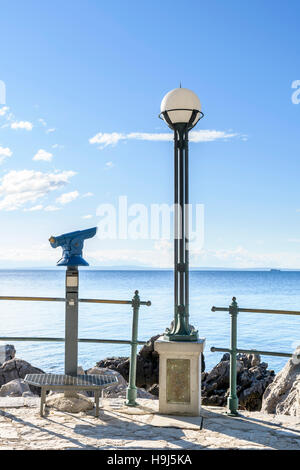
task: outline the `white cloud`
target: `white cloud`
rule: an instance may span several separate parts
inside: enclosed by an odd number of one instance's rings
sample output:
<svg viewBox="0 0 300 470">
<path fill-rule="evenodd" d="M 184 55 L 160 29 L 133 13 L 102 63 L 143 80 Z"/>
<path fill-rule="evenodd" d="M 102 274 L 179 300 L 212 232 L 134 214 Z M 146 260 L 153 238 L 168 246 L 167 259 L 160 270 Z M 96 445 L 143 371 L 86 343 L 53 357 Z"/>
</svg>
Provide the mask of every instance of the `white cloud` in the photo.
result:
<svg viewBox="0 0 300 470">
<path fill-rule="evenodd" d="M 94 259 L 96 263 L 99 263 L 105 266 L 116 265 L 137 265 L 150 267 L 163 268 L 168 268 L 172 266 L 172 254 L 164 253 L 162 251 L 154 249 L 154 250 L 116 249 L 105 249 L 101 250 L 97 250 L 89 253 L 89 256 Z"/>
<path fill-rule="evenodd" d="M 100 144 L 100 150 L 108 146 L 112 146 L 116 145 L 119 141 L 124 140 L 133 140 L 156 141 L 173 141 L 173 133 L 146 133 L 134 132 L 126 134 L 113 132 L 114 133 L 102 133 L 100 132 L 90 139 L 88 140 L 92 144 Z M 201 130 L 197 131 L 191 131 L 189 135 L 190 141 L 195 143 L 202 142 L 208 142 L 224 139 L 229 139 L 238 136 L 237 133 L 213 130 Z"/>
<path fill-rule="evenodd" d="M 54 205 L 49 205 L 47 206 L 46 206 L 44 210 L 50 212 L 61 210 L 62 209 Z"/>
<path fill-rule="evenodd" d="M 58 144 L 54 144 L 53 146 L 52 144 L 52 148 L 56 149 L 57 148 L 62 149 L 65 147 L 62 145 Z"/>
<path fill-rule="evenodd" d="M 12 151 L 7 147 L 1 147 L 0 145 L 0 164 L 7 158 L 8 158 L 12 156 Z"/>
<path fill-rule="evenodd" d="M 174 138 L 173 134 L 169 133 L 145 133 L 133 132 L 135 133 L 131 133 L 127 134 L 126 138 L 134 140 L 159 141 L 170 141 Z"/>
<path fill-rule="evenodd" d="M 50 128 L 46 130 L 47 135 L 48 133 L 52 133 L 56 131 L 56 129 L 54 128 Z"/>
<path fill-rule="evenodd" d="M 96 134 L 93 138 L 89 139 L 90 144 L 99 144 L 103 147 L 105 147 L 111 145 L 115 145 L 120 141 L 118 140 L 126 139 L 126 135 L 114 132 L 112 133 L 100 133 Z"/>
<path fill-rule="evenodd" d="M 115 166 L 113 162 L 111 161 L 107 161 L 109 162 L 106 162 L 105 166 L 108 168 L 113 168 Z"/>
<path fill-rule="evenodd" d="M 43 244 L 30 246 L 31 247 L 23 246 L 21 248 L 11 247 L 0 248 L 0 261 L 8 261 L 23 262 L 27 261 L 35 263 L 46 262 L 50 262 L 54 266 L 57 260 L 57 251 L 52 249 L 48 242 Z"/>
<path fill-rule="evenodd" d="M 48 152 L 43 149 L 39 149 L 37 153 L 34 155 L 33 160 L 38 161 L 51 161 L 54 155 Z"/>
<path fill-rule="evenodd" d="M 94 258 L 95 262 L 110 266 L 111 265 L 136 265 L 160 268 L 169 268 L 173 266 L 173 254 L 172 250 L 173 244 L 167 240 L 160 240 L 155 243 L 153 249 L 120 249 L 116 248 L 112 249 L 104 249 L 96 250 L 90 253 L 91 258 Z"/>
<path fill-rule="evenodd" d="M 9 108 L 10 107 L 5 106 L 1 108 L 0 109 L 0 116 L 3 116 L 8 112 Z"/>
<path fill-rule="evenodd" d="M 294 269 L 300 269 L 300 252 L 283 252 L 261 253 L 252 252 L 240 246 L 230 249 L 207 249 L 200 251 L 195 251 L 191 253 L 191 266 L 204 267 L 204 266 L 232 268 L 255 268 L 278 267 Z M 173 244 L 167 240 L 161 240 L 156 243 L 152 249 L 139 249 L 135 248 L 129 249 L 109 249 L 103 248 L 89 252 L 89 257 L 94 260 L 93 264 L 101 264 L 105 266 L 136 265 L 157 268 L 173 268 L 173 253 L 172 255 Z M 29 247 L 24 246 L 20 249 L 7 246 L 0 248 L 0 261 L 30 261 L 38 263 L 44 263 L 50 260 L 57 261 L 57 254 L 55 250 L 49 249 L 49 244 L 45 243 L 46 244 Z M 51 211 L 60 210 L 55 206 L 47 206 L 44 210 Z"/>
<path fill-rule="evenodd" d="M 76 189 L 75 191 L 67 193 L 65 193 L 60 196 L 56 198 L 56 202 L 63 205 L 67 204 L 71 202 L 79 197 L 79 193 Z"/>
<path fill-rule="evenodd" d="M 88 192 L 86 193 L 85 193 L 81 196 L 82 198 L 91 197 L 94 195 L 92 192 Z"/>
<path fill-rule="evenodd" d="M 205 267 L 245 269 L 258 268 L 277 268 L 300 269 L 300 253 L 284 251 L 280 252 L 272 252 L 268 253 L 252 251 L 240 246 L 230 249 L 213 249 L 191 250 L 190 255 L 190 262 L 192 267 Z M 91 252 L 90 255 L 96 262 L 105 265 L 132 265 L 147 266 L 155 268 L 173 268 L 173 245 L 167 240 L 161 240 L 156 243 L 152 249 L 102 249 Z"/>
<path fill-rule="evenodd" d="M 33 124 L 28 121 L 14 121 L 16 122 L 12 122 L 10 127 L 13 129 L 17 130 L 18 129 L 23 129 L 29 131 L 31 131 L 33 127 Z"/>
<path fill-rule="evenodd" d="M 93 216 L 94 215 L 88 214 L 81 217 L 84 219 L 91 219 Z"/>
<path fill-rule="evenodd" d="M 48 173 L 39 172 L 31 170 L 25 170 L 17 171 L 13 170 L 5 174 L 0 181 L 0 210 L 10 211 L 19 209 L 23 207 L 28 203 L 34 203 L 39 199 L 44 197 L 51 192 L 62 188 L 68 184 L 71 177 L 73 177 L 76 173 L 72 171 L 67 171 Z"/>
<path fill-rule="evenodd" d="M 195 250 L 191 252 L 191 263 L 195 266 L 206 266 L 242 268 L 277 268 L 300 269 L 300 253 L 298 252 L 281 251 L 277 252 L 260 252 L 250 251 L 242 246 L 238 246 L 231 249 L 213 249 Z"/>
<path fill-rule="evenodd" d="M 229 139 L 235 137 L 239 136 L 238 135 L 237 133 L 231 133 L 223 131 L 209 130 L 201 130 L 197 131 L 191 131 L 189 134 L 189 140 L 196 143 L 201 142 L 207 142 L 224 139 Z"/>
<path fill-rule="evenodd" d="M 34 206 L 33 206 L 29 208 L 25 208 L 24 211 L 26 212 L 39 211 L 43 209 L 43 205 L 36 205 Z"/>
<path fill-rule="evenodd" d="M 38 120 L 44 127 L 48 125 L 47 124 L 46 121 L 42 118 L 38 119 Z"/>
</svg>

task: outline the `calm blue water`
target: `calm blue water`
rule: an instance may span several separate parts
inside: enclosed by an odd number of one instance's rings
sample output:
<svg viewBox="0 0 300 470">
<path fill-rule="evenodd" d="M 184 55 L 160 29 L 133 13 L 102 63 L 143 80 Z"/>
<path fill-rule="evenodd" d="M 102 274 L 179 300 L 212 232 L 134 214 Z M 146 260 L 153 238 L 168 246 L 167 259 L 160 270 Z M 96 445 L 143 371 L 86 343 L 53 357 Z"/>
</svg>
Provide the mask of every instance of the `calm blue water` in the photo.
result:
<svg viewBox="0 0 300 470">
<path fill-rule="evenodd" d="M 211 313 L 211 306 L 227 306 L 234 294 L 242 307 L 300 310 L 300 272 L 192 271 L 190 282 L 190 309 L 191 323 L 197 327 L 201 336 L 206 337 L 206 360 L 207 370 L 217 363 L 223 353 L 209 353 L 210 346 L 229 347 L 230 322 L 229 313 Z M 163 332 L 173 318 L 173 276 L 171 271 L 95 271 L 82 269 L 80 273 L 80 297 L 115 299 L 131 299 L 135 289 L 139 289 L 142 300 L 152 300 L 152 307 L 140 307 L 139 340 L 146 340 L 153 335 Z M 64 303 L 16 302 L 0 301 L 0 336 L 64 336 Z M 241 313 L 238 320 L 239 334 L 239 347 L 288 352 L 292 352 L 300 341 L 300 317 Z M 95 338 L 130 339 L 132 314 L 130 306 L 100 305 L 80 304 L 79 327 L 79 337 Z M 51 296 L 64 297 L 64 286 L 65 270 L 0 270 L 0 295 Z M 16 342 L 15 346 L 17 350 L 17 356 L 48 372 L 63 372 L 64 343 L 38 343 Z M 86 368 L 93 366 L 96 361 L 108 356 L 129 355 L 129 346 L 103 344 L 79 344 L 79 364 Z M 276 371 L 282 368 L 287 359 L 267 357 L 262 358 Z"/>
</svg>

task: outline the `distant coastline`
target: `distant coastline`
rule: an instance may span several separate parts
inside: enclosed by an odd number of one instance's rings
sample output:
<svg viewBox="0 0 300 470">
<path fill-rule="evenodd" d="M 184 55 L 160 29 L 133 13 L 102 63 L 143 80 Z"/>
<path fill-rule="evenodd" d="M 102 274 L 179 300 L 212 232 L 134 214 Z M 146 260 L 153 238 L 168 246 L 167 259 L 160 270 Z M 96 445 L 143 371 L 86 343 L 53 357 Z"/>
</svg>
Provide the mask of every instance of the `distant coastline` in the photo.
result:
<svg viewBox="0 0 300 470">
<path fill-rule="evenodd" d="M 278 268 L 263 267 L 255 268 L 212 267 L 190 267 L 190 271 L 202 272 L 212 271 L 245 272 L 299 272 L 300 269 Z M 81 267 L 81 269 L 89 271 L 156 271 L 173 272 L 173 268 L 159 268 L 143 266 L 90 266 L 88 267 Z M 61 267 L 54 266 L 45 266 L 37 267 L 35 266 L 31 267 L 25 266 L 23 267 L 17 266 L 8 268 L 4 267 L 0 267 L 0 271 L 7 271 L 24 270 L 28 271 L 51 270 L 62 271 Z"/>
</svg>

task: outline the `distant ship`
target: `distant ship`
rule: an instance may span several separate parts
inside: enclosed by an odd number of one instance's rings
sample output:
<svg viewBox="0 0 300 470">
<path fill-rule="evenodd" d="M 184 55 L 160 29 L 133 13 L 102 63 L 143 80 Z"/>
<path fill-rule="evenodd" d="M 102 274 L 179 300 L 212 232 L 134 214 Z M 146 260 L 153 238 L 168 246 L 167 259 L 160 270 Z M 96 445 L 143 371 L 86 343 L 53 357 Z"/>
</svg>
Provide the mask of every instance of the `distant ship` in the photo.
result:
<svg viewBox="0 0 300 470">
<path fill-rule="evenodd" d="M 282 270 L 278 269 L 270 269 L 270 272 L 279 272 Z"/>
</svg>

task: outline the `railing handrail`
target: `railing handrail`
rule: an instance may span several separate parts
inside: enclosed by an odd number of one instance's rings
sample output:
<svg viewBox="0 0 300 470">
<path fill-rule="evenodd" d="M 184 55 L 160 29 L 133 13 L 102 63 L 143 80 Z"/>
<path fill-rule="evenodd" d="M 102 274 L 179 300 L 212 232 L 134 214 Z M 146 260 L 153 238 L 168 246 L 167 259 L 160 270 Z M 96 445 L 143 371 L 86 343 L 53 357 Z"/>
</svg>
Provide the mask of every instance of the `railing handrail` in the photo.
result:
<svg viewBox="0 0 300 470">
<path fill-rule="evenodd" d="M 241 312 L 258 313 L 275 314 L 296 315 L 300 315 L 300 311 L 279 310 L 267 309 L 260 309 L 242 308 L 238 307 L 237 310 L 239 313 Z M 211 309 L 212 312 L 226 312 L 230 311 L 229 307 L 217 307 L 213 306 Z"/>
<path fill-rule="evenodd" d="M 137 289 L 132 300 L 117 300 L 95 299 L 78 299 L 78 283 L 76 292 L 69 292 L 66 288 L 66 297 L 41 297 L 19 296 L 0 296 L 0 300 L 15 301 L 33 301 L 56 302 L 66 302 L 66 317 L 68 317 L 68 307 L 72 307 L 76 306 L 76 318 L 78 315 L 78 303 L 117 304 L 130 305 L 133 309 L 132 332 L 132 340 L 126 340 L 78 338 L 77 325 L 71 329 L 73 335 L 66 334 L 65 338 L 33 337 L 0 337 L 0 341 L 19 341 L 42 342 L 65 342 L 65 371 L 67 362 L 69 369 L 71 362 L 72 369 L 77 370 L 77 343 L 96 343 L 131 344 L 131 351 L 129 373 L 129 380 L 126 395 L 126 400 L 125 404 L 129 406 L 137 406 L 136 399 L 137 395 L 136 380 L 136 376 L 137 346 L 146 344 L 146 342 L 137 340 L 138 330 L 138 320 L 140 305 L 151 306 L 151 301 L 141 301 Z M 70 360 L 71 354 L 76 357 L 75 366 Z M 74 343 L 76 348 L 74 354 Z M 73 334 L 75 330 L 76 338 Z M 69 324 L 66 319 L 66 325 Z"/>
<path fill-rule="evenodd" d="M 10 296 L 0 296 L 0 300 L 6 300 L 11 301 L 9 300 L 26 301 L 46 301 L 61 302 L 65 302 L 66 299 L 65 298 L 47 297 L 38 297 Z"/>
<path fill-rule="evenodd" d="M 276 352 L 264 351 L 252 349 L 243 349 L 237 348 L 236 351 L 238 353 L 250 354 L 259 355 L 268 355 L 280 357 L 293 357 L 293 354 L 289 353 L 280 352 Z M 230 353 L 232 349 L 228 348 L 220 348 L 212 346 L 210 349 L 211 352 L 226 352 Z M 300 354 L 298 357 L 299 357 L 300 360 Z"/>
<path fill-rule="evenodd" d="M 1 336 L 0 341 L 17 341 L 24 342 L 22 341 L 37 342 L 65 342 L 65 338 L 61 337 L 22 337 L 18 336 L 14 337 L 10 336 L 9 337 L 5 336 L 5 337 Z M 77 341 L 83 343 L 100 343 L 123 344 L 132 344 L 132 340 L 128 340 L 106 339 L 102 339 L 94 338 L 96 339 L 88 338 L 78 338 Z M 143 345 L 147 343 L 146 341 L 135 341 L 139 345 Z"/>
<path fill-rule="evenodd" d="M 11 301 L 9 300 L 26 301 L 44 301 L 61 302 L 65 302 L 66 300 L 65 298 L 55 297 L 38 297 L 16 296 L 0 296 L 0 300 L 4 300 Z M 117 304 L 121 304 L 132 305 L 133 300 L 119 300 L 97 299 L 78 299 L 78 302 L 85 303 L 94 303 Z M 140 305 L 152 306 L 151 305 L 151 301 L 140 301 Z"/>
<path fill-rule="evenodd" d="M 229 370 L 230 380 L 230 393 L 227 401 L 230 412 L 229 416 L 237 416 L 238 413 L 237 378 L 237 353 L 256 354 L 284 357 L 294 357 L 300 360 L 300 354 L 296 353 L 292 354 L 280 352 L 274 352 L 245 349 L 241 349 L 237 347 L 237 316 L 241 312 L 275 314 L 292 315 L 300 315 L 299 311 L 276 310 L 264 309 L 260 309 L 240 308 L 236 301 L 236 297 L 232 297 L 232 304 L 228 307 L 217 307 L 213 306 L 211 310 L 214 312 L 218 311 L 229 312 L 231 319 L 231 348 L 223 348 L 211 347 L 212 352 L 220 351 L 221 352 L 226 352 L 230 354 L 230 366 Z"/>
</svg>

